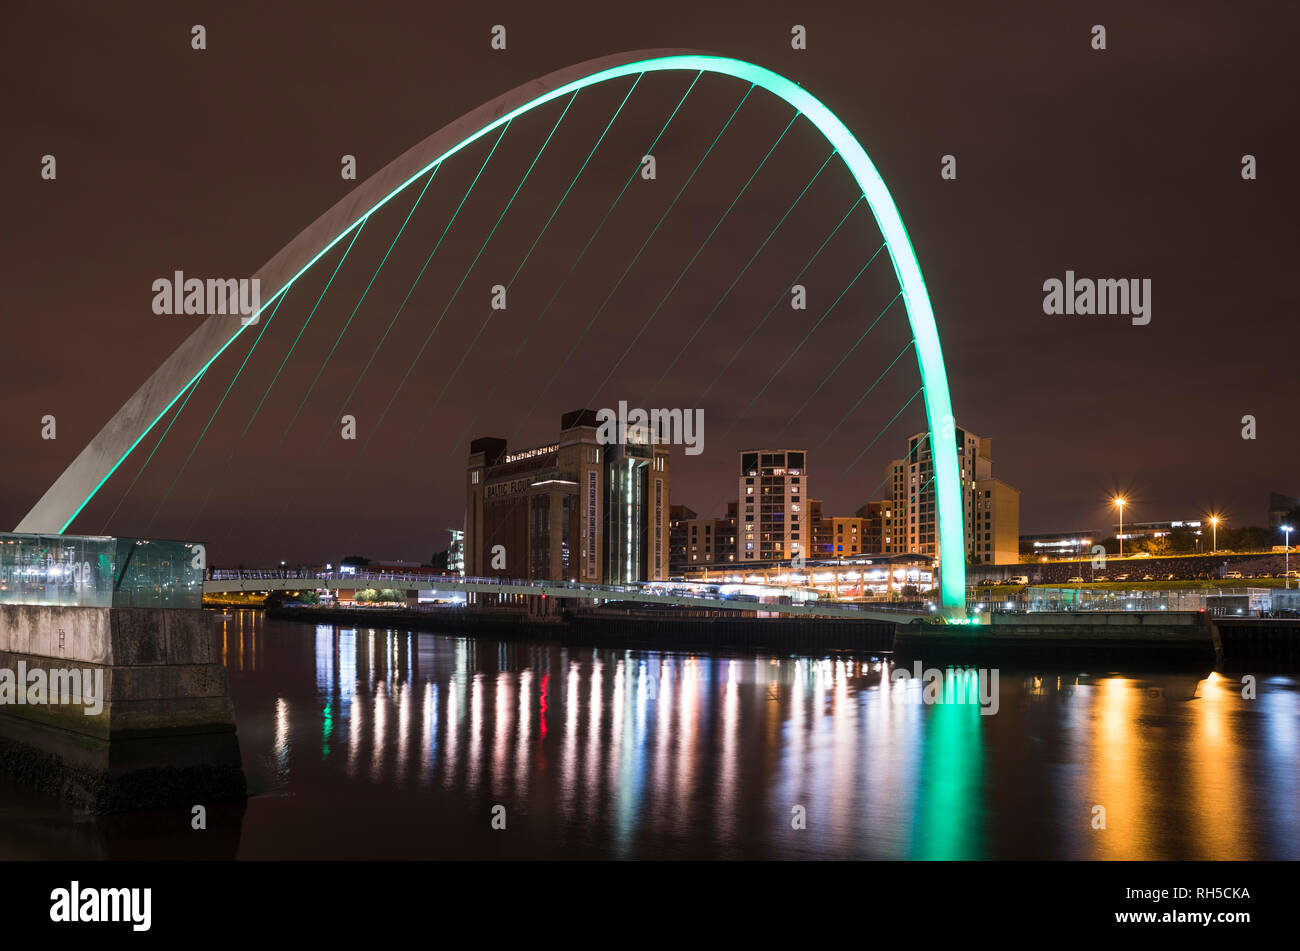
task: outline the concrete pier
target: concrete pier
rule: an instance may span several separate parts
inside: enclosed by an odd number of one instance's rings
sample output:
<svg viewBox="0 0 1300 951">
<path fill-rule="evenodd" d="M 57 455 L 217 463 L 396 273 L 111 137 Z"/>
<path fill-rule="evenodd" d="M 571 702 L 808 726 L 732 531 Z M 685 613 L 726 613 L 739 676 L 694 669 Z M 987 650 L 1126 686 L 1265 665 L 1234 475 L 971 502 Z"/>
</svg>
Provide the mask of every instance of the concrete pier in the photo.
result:
<svg viewBox="0 0 1300 951">
<path fill-rule="evenodd" d="M 201 609 L 0 604 L 0 770 L 28 785 L 59 796 L 88 811 L 96 813 L 192 804 L 243 797 L 246 793 L 225 669 L 221 662 L 212 616 Z"/>
</svg>

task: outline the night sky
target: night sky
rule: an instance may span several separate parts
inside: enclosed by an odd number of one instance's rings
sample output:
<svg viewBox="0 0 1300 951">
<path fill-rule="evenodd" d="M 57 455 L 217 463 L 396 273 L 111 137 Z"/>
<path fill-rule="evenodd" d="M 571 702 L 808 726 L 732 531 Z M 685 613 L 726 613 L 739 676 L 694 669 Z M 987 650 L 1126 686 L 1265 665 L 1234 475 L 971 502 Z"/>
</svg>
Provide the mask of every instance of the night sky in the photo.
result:
<svg viewBox="0 0 1300 951">
<path fill-rule="evenodd" d="M 340 156 L 356 155 L 360 182 L 427 135 L 497 95 L 561 67 L 621 50 L 680 47 L 746 59 L 791 77 L 825 102 L 857 135 L 890 187 L 920 260 L 938 321 L 958 425 L 994 439 L 994 475 L 1022 490 L 1021 532 L 1105 528 L 1113 491 L 1127 493 L 1126 519 L 1183 518 L 1218 509 L 1234 525 L 1263 524 L 1269 490 L 1300 496 L 1300 332 L 1296 331 L 1297 97 L 1295 3 L 1114 3 L 466 4 L 19 4 L 3 13 L 5 272 L 0 338 L 4 353 L 0 524 L 9 529 L 201 318 L 153 315 L 151 282 L 178 269 L 197 277 L 247 277 L 358 183 L 340 178 Z M 884 252 L 844 291 L 883 241 L 865 203 L 856 207 L 804 275 L 809 309 L 791 310 L 786 288 L 857 198 L 848 170 L 830 152 L 811 125 L 764 91 L 726 77 L 701 77 L 654 149 L 658 179 L 633 181 L 576 267 L 574 262 L 694 76 L 660 72 L 643 78 L 532 252 L 528 251 L 632 83 L 621 79 L 585 91 L 538 109 L 462 152 L 440 168 L 370 290 L 360 299 L 419 192 L 407 190 L 368 222 L 305 328 L 346 241 L 294 285 L 251 356 L 247 331 L 121 466 L 69 531 L 206 540 L 213 563 L 332 562 L 348 554 L 427 561 L 464 517 L 463 461 L 473 435 L 503 436 L 517 449 L 552 441 L 563 411 L 617 405 L 704 408 L 705 453 L 673 456 L 673 501 L 716 516 L 736 493 L 737 448 L 767 445 L 809 449 L 810 494 L 838 515 L 882 494 L 885 465 L 923 425 L 918 368 L 909 350 L 854 412 L 833 428 L 909 342 L 907 320 Z M 1044 280 L 1081 276 L 1152 280 L 1152 321 L 1043 314 Z M 811 179 L 813 184 L 729 294 L 724 292 Z M 489 287 L 507 283 L 528 254 L 503 311 L 490 310 Z M 356 415 L 359 439 L 340 439 L 337 410 Z M 395 321 L 394 316 L 445 227 L 448 233 Z M 507 50 L 489 49 L 492 25 L 507 26 Z M 808 50 L 790 48 L 791 25 L 807 27 Z M 207 27 L 207 50 L 190 49 L 194 23 Z M 1258 180 L 1242 180 L 1242 155 L 1257 157 Z M 940 179 L 943 155 L 956 156 L 956 181 Z M 526 171 L 529 176 L 485 247 L 484 242 Z M 44 154 L 56 156 L 57 179 L 41 180 Z M 1106 26 L 1106 50 L 1091 48 L 1093 24 Z M 1241 438 L 1243 415 L 1256 417 L 1257 439 Z M 57 418 L 57 439 L 40 438 L 45 415 Z"/>
</svg>

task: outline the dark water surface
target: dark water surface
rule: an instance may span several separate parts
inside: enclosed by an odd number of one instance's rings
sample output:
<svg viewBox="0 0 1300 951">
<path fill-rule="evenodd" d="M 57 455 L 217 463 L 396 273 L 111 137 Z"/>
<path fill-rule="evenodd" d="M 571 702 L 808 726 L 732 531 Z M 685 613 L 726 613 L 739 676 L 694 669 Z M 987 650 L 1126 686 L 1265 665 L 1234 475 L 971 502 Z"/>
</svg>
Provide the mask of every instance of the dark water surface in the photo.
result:
<svg viewBox="0 0 1300 951">
<path fill-rule="evenodd" d="M 267 621 L 260 612 L 240 611 L 220 626 L 251 797 L 246 806 L 209 807 L 207 831 L 193 831 L 188 809 L 97 819 L 77 816 L 10 785 L 0 787 L 0 853 L 7 857 L 175 856 L 261 858 L 970 858 L 1179 859 L 1300 858 L 1300 690 L 1294 677 L 1258 675 L 1257 699 L 1243 699 L 1240 674 L 1127 674 L 1102 671 L 1001 671 L 991 716 L 977 703 L 923 703 L 920 682 L 890 683 L 890 660 L 863 655 L 821 657 L 602 649 Z M 504 807 L 505 830 L 491 827 L 496 806 Z"/>
</svg>

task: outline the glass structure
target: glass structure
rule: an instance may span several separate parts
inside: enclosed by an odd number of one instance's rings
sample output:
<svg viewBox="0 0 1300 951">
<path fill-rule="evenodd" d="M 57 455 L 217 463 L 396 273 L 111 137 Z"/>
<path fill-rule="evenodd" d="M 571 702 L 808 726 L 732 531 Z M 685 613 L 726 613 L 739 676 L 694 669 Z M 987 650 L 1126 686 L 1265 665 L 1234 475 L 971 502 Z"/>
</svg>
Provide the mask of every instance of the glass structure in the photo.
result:
<svg viewBox="0 0 1300 951">
<path fill-rule="evenodd" d="M 195 543 L 102 536 L 47 535 L 0 533 L 0 603 L 94 607 L 140 607 L 201 608 L 203 588 L 202 548 Z"/>
</svg>

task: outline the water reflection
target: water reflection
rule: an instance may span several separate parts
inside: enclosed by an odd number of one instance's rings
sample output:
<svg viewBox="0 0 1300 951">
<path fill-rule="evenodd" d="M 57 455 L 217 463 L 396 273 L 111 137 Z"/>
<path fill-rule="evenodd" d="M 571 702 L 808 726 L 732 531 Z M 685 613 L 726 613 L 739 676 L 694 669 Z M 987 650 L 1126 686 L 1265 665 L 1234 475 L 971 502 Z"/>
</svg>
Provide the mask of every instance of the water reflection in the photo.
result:
<svg viewBox="0 0 1300 951">
<path fill-rule="evenodd" d="M 926 703 L 918 680 L 891 681 L 892 663 L 872 657 L 717 656 L 495 642 L 380 629 L 310 628 L 239 611 L 222 634 L 248 773 L 264 792 L 283 792 L 310 808 L 274 812 L 261 824 L 254 799 L 244 831 L 244 855 L 294 854 L 348 856 L 995 858 L 1298 858 L 1300 837 L 1293 797 L 1300 774 L 1297 686 L 1292 678 L 1261 679 L 1256 700 L 1243 699 L 1239 679 L 1002 672 L 996 715 L 983 715 L 978 703 Z M 508 834 L 491 831 L 488 814 L 494 804 L 507 806 Z"/>
</svg>

